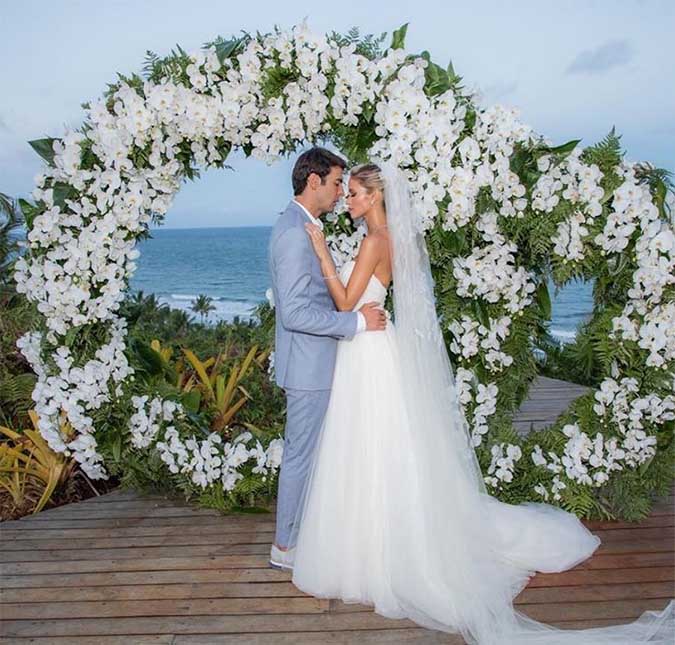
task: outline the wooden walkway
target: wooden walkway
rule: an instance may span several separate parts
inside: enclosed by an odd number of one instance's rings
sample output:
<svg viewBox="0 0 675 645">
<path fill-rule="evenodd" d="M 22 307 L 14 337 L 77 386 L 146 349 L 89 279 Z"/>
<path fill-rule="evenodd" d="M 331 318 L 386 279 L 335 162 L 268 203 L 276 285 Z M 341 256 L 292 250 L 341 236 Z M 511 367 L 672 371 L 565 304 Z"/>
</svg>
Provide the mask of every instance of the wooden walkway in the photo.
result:
<svg viewBox="0 0 675 645">
<path fill-rule="evenodd" d="M 368 607 L 312 598 L 295 589 L 288 573 L 269 568 L 267 560 L 274 527 L 273 517 L 265 515 L 227 516 L 161 498 L 120 491 L 2 525 L 0 641 L 107 645 L 111 643 L 265 643 L 462 643 L 460 638 L 422 629 L 408 620 L 390 620 L 373 613 Z M 638 525 L 618 522 L 585 522 L 603 541 L 595 555 L 574 569 L 560 574 L 537 574 L 517 599 L 518 608 L 534 618 L 564 627 L 585 627 L 630 621 L 647 609 L 661 609 L 674 594 L 675 566 L 673 497 L 661 502 L 650 516 Z"/>
<path fill-rule="evenodd" d="M 573 400 L 589 391 L 588 387 L 542 376 L 538 376 L 532 384 L 526 398 L 513 418 L 513 426 L 522 437 L 533 430 L 540 430 L 552 424 L 569 406 Z"/>
<path fill-rule="evenodd" d="M 391 620 L 378 616 L 368 607 L 309 597 L 292 586 L 290 573 L 269 568 L 268 557 L 274 529 L 274 515 L 224 515 L 157 496 L 139 495 L 132 491 L 116 491 L 104 496 L 54 509 L 16 521 L 0 524 L 0 643 L 90 644 L 95 645 L 147 643 L 196 644 L 416 643 L 461 645 L 461 638 L 424 629 L 407 620 Z M 629 622 L 648 609 L 661 610 L 675 594 L 675 495 L 659 502 L 650 516 L 638 524 L 618 522 L 584 522 L 603 542 L 594 556 L 572 570 L 559 574 L 537 574 L 516 600 L 518 608 L 534 618 L 562 627 L 577 628 Z M 523 423 L 547 421 L 536 409 L 537 394 L 562 386 L 547 378 L 528 400 L 534 404 Z"/>
</svg>

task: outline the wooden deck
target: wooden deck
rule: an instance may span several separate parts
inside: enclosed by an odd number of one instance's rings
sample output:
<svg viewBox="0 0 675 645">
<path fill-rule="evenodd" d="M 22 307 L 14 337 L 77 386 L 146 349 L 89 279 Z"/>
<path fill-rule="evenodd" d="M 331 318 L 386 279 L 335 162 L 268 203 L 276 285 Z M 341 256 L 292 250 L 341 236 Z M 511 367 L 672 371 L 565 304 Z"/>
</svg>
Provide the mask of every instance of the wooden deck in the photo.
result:
<svg viewBox="0 0 675 645">
<path fill-rule="evenodd" d="M 108 644 L 153 643 L 192 644 L 238 643 L 255 644 L 358 643 L 463 643 L 459 637 L 426 630 L 407 620 L 391 620 L 378 616 L 368 607 L 312 598 L 295 589 L 288 573 L 269 568 L 268 557 L 274 529 L 273 515 L 222 516 L 216 511 L 196 508 L 157 496 L 141 496 L 132 491 L 116 491 L 105 496 L 54 509 L 16 521 L 0 524 L 0 643 Z M 672 494 L 659 502 L 650 516 L 638 524 L 615 522 L 584 522 L 603 542 L 594 556 L 569 572 L 535 576 L 517 599 L 518 608 L 534 618 L 563 627 L 585 627 L 628 622 L 648 609 L 662 609 L 675 594 L 675 498 Z M 523 424 L 547 421 L 535 405 L 538 396 L 562 383 L 547 378 L 528 400 L 534 403 Z"/>
<path fill-rule="evenodd" d="M 513 418 L 513 426 L 522 437 L 533 430 L 540 430 L 552 424 L 569 406 L 573 400 L 589 391 L 588 387 L 542 376 L 538 376 L 532 384 L 527 397 Z"/>
<path fill-rule="evenodd" d="M 408 620 L 388 620 L 375 614 L 367 607 L 311 598 L 294 588 L 287 573 L 268 568 L 267 558 L 275 524 L 272 516 L 227 516 L 161 498 L 120 491 L 2 525 L 1 642 L 74 643 L 257 643 L 461 643 L 460 638 L 422 629 Z M 647 609 L 661 609 L 674 594 L 675 566 L 673 497 L 661 502 L 649 518 L 637 525 L 618 522 L 586 522 L 603 542 L 596 555 L 573 570 L 559 574 L 537 574 L 516 601 L 520 609 L 532 617 L 564 627 L 595 626 L 629 621 Z"/>
</svg>

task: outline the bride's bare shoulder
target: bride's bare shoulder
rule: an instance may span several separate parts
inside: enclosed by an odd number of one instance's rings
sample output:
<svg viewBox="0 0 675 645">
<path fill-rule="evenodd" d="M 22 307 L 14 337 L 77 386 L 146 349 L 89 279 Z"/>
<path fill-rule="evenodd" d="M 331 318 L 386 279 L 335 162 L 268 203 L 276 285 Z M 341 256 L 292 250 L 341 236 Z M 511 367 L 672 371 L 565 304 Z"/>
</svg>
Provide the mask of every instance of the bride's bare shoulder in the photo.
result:
<svg viewBox="0 0 675 645">
<path fill-rule="evenodd" d="M 364 242 L 369 240 L 373 244 L 380 246 L 389 247 L 390 235 L 386 228 L 381 228 L 371 233 L 370 233 L 364 238 Z"/>
<path fill-rule="evenodd" d="M 368 235 L 362 240 L 359 250 L 359 256 L 381 259 L 387 256 L 388 252 L 388 238 L 380 234 L 380 230 L 376 232 Z"/>
<path fill-rule="evenodd" d="M 368 235 L 366 239 L 370 238 L 373 244 L 377 245 L 378 251 L 379 249 L 384 257 L 388 257 L 390 250 L 390 237 L 389 233 L 385 227 L 376 231 L 370 235 Z"/>
<path fill-rule="evenodd" d="M 369 276 L 374 275 L 383 285 L 388 286 L 391 279 L 391 260 L 390 253 L 389 236 L 387 232 L 383 230 L 378 230 L 366 236 L 363 240 L 360 247 L 356 265 L 362 271 L 367 271 Z"/>
</svg>

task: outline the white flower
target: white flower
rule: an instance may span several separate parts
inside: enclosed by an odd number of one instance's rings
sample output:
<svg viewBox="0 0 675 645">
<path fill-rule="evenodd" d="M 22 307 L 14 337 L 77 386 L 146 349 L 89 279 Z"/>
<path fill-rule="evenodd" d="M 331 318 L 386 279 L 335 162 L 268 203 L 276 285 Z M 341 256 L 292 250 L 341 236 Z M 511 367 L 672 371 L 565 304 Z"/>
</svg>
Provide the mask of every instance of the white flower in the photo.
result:
<svg viewBox="0 0 675 645">
<path fill-rule="evenodd" d="M 545 488 L 541 483 L 534 486 L 534 490 L 541 496 L 543 497 L 546 502 L 549 498 L 549 494 L 546 488 Z"/>
<path fill-rule="evenodd" d="M 486 483 L 494 487 L 498 486 L 500 482 L 511 482 L 513 479 L 513 475 L 516 463 L 521 459 L 522 455 L 520 447 L 515 445 L 500 443 L 502 444 L 494 444 L 491 449 L 492 459 L 487 471 L 490 477 L 485 478 Z"/>
<path fill-rule="evenodd" d="M 453 273 L 458 282 L 457 292 L 460 296 L 473 298 L 481 297 L 491 303 L 503 302 L 507 312 L 515 314 L 532 302 L 532 294 L 535 290 L 533 279 L 522 267 L 516 269 L 514 254 L 516 247 L 512 244 L 491 243 L 484 247 L 475 247 L 471 255 L 453 260 Z"/>
<path fill-rule="evenodd" d="M 273 471 L 279 468 L 281 464 L 283 453 L 284 443 L 283 439 L 275 439 L 270 442 L 266 452 L 266 467 Z"/>
<path fill-rule="evenodd" d="M 68 132 L 53 144 L 54 162 L 38 175 L 33 196 L 40 206 L 27 235 L 27 252 L 15 264 L 17 291 L 27 296 L 44 318 L 44 333 L 29 332 L 16 343 L 38 376 L 33 394 L 40 433 L 54 450 L 73 455 L 90 477 L 106 477 L 97 447 L 94 413 L 123 395 L 133 372 L 126 358 L 126 326 L 118 311 L 138 259 L 137 238 L 156 217 L 166 214 L 182 182 L 186 151 L 192 164 L 205 169 L 223 163 L 222 149 L 243 147 L 270 164 L 297 144 L 329 134 L 331 121 L 354 127 L 372 114 L 376 138 L 367 155 L 396 163 L 407 173 L 415 202 L 414 227 L 420 234 L 439 226 L 474 245 L 463 257 L 453 257 L 452 271 L 458 297 L 487 304 L 491 317 L 482 324 L 461 310 L 447 325 L 453 336 L 451 350 L 458 358 L 457 397 L 470 419 L 472 445 L 480 446 L 496 411 L 497 384 L 479 382 L 469 365 L 499 374 L 514 361 L 503 349 L 517 316 L 527 313 L 538 279 L 520 263 L 521 253 L 510 236 L 524 216 L 554 219 L 556 230 L 551 243 L 553 265 L 580 262 L 595 252 L 636 263 L 624 310 L 613 319 L 610 339 L 640 357 L 639 371 L 667 373 L 675 359 L 675 231 L 661 219 L 647 183 L 641 182 L 634 166 L 624 162 L 614 169 L 623 179 L 611 195 L 604 195 L 600 167 L 583 162 L 580 147 L 563 156 L 545 154 L 537 159 L 538 177 L 530 193 L 512 167 L 513 151 L 541 140 L 510 108 L 479 106 L 470 92 L 452 89 L 431 97 L 425 94 L 427 60 L 392 49 L 375 61 L 357 53 L 355 43 L 343 46 L 314 33 L 304 24 L 248 41 L 233 59 L 221 63 L 213 46 L 190 54 L 184 82 L 176 83 L 169 77 L 137 87 L 121 81 L 109 97 L 91 103 L 83 132 Z M 534 448 L 532 461 L 556 475 L 550 487 L 534 487 L 540 496 L 557 500 L 566 485 L 561 476 L 590 487 L 605 484 L 613 470 L 642 464 L 656 453 L 655 429 L 674 415 L 675 402 L 668 392 L 650 392 L 634 379 L 621 378 L 622 365 L 617 361 L 595 395 L 594 411 L 611 433 L 590 436 L 575 424 L 565 426 L 566 445 L 560 455 Z M 140 449 L 156 449 L 171 474 L 188 476 L 198 487 L 220 482 L 225 491 L 232 491 L 250 464 L 263 477 L 279 467 L 283 446 L 280 439 L 263 449 L 248 432 L 223 446 L 219 436 L 181 438 L 184 419 L 179 405 L 156 396 L 134 397 L 128 425 L 130 443 Z M 338 267 L 356 256 L 366 231 L 363 225 L 352 235 L 338 234 L 327 239 Z M 501 445 L 486 480 L 493 487 L 507 481 L 516 460 L 516 447 Z M 104 331 L 100 346 L 84 351 L 64 340 L 69 330 L 88 324 Z M 280 67 L 290 80 L 271 98 L 262 87 L 269 71 Z M 70 199 L 60 200 L 57 185 L 71 186 Z M 137 150 L 145 150 L 143 167 L 134 164 Z M 62 415 L 69 423 L 73 435 L 63 436 Z M 96 161 L 83 169 L 85 152 Z M 476 117 L 472 128 L 466 120 L 469 112 Z"/>
<path fill-rule="evenodd" d="M 531 454 L 531 459 L 535 465 L 541 465 L 546 466 L 547 462 L 539 445 L 535 445 L 534 450 Z"/>
</svg>

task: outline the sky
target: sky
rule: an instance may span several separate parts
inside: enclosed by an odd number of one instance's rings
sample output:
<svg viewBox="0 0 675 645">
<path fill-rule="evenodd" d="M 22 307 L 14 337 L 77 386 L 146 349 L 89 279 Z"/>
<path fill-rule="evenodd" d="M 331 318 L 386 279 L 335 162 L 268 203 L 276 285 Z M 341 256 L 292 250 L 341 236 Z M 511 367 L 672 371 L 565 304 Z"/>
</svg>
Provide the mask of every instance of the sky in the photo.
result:
<svg viewBox="0 0 675 645">
<path fill-rule="evenodd" d="M 408 22 L 407 52 L 429 51 L 434 61 L 445 66 L 450 60 L 468 87 L 481 89 L 486 104 L 499 103 L 519 108 L 523 120 L 557 143 L 580 137 L 585 146 L 598 141 L 615 125 L 631 160 L 645 160 L 675 172 L 675 3 L 670 0 L 490 0 L 464 1 L 389 0 L 385 2 L 351 1 L 313 3 L 290 0 L 234 2 L 227 0 L 107 0 L 99 3 L 71 0 L 0 0 L 0 191 L 17 197 L 29 195 L 42 163 L 26 142 L 45 136 L 60 136 L 66 127 L 77 128 L 83 119 L 82 103 L 98 97 L 118 73 L 140 72 L 147 49 L 164 55 L 177 43 L 190 52 L 216 37 L 291 27 L 306 18 L 314 32 L 345 31 L 356 25 L 363 34 L 389 32 Z M 166 218 L 164 226 L 174 228 L 271 225 L 291 197 L 290 176 L 293 159 L 285 159 L 271 166 L 233 154 L 227 161 L 235 171 L 213 170 L 182 188 Z"/>
</svg>

